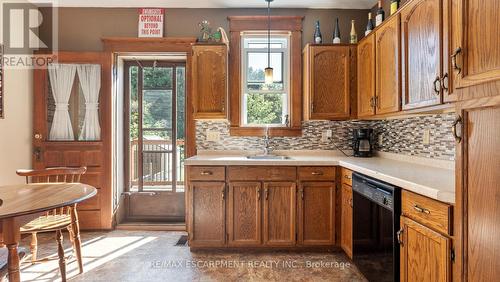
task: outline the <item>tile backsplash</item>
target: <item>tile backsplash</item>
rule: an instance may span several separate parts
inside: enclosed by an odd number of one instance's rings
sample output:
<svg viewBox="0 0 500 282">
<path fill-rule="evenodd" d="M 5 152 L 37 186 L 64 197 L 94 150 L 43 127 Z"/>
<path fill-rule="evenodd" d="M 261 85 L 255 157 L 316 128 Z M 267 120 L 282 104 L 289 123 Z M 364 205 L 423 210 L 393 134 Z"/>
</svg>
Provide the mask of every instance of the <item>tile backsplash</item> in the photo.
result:
<svg viewBox="0 0 500 282">
<path fill-rule="evenodd" d="M 274 150 L 332 150 L 339 148 L 350 151 L 352 142 L 352 130 L 356 128 L 373 127 L 375 134 L 374 138 L 376 150 L 392 153 L 448 160 L 455 160 L 455 143 L 450 131 L 450 127 L 454 119 L 454 113 L 446 114 L 422 116 L 398 119 L 371 121 L 354 120 L 348 121 L 303 121 L 303 135 L 299 137 L 273 137 L 270 142 Z M 259 150 L 263 148 L 263 137 L 233 137 L 229 135 L 229 122 L 221 120 L 199 120 L 196 124 L 197 149 L 202 150 Z M 321 138 L 322 132 L 329 129 L 333 130 L 333 141 L 322 142 Z M 207 140 L 207 130 L 220 132 L 220 140 L 215 142 Z M 423 143 L 423 134 L 427 128 L 430 133 L 429 145 Z"/>
</svg>

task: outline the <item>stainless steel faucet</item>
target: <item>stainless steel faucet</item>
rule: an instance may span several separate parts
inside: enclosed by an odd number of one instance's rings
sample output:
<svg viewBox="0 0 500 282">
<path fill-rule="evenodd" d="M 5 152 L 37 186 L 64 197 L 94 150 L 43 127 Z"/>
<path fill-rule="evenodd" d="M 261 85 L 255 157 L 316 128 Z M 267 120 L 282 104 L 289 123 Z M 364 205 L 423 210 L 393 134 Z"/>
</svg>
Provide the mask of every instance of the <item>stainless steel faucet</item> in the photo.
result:
<svg viewBox="0 0 500 282">
<path fill-rule="evenodd" d="M 264 150 L 264 155 L 269 155 L 271 153 L 272 149 L 272 146 L 271 148 L 270 143 L 269 128 L 270 127 L 266 126 L 264 140 L 264 147 L 263 152 Z"/>
</svg>

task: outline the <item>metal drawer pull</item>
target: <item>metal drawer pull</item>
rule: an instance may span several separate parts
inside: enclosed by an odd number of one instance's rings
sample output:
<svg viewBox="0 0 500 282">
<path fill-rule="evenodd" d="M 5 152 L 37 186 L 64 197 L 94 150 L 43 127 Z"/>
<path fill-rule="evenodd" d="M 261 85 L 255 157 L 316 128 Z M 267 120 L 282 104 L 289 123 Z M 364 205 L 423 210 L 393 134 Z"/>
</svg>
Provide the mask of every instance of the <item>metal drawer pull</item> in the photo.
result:
<svg viewBox="0 0 500 282">
<path fill-rule="evenodd" d="M 211 171 L 203 171 L 199 174 L 204 175 L 213 175 L 213 172 Z"/>
<path fill-rule="evenodd" d="M 416 211 L 421 213 L 430 214 L 430 211 L 429 210 L 418 206 L 419 205 L 414 205 L 413 207 Z"/>
<path fill-rule="evenodd" d="M 399 229 L 401 230 L 397 231 L 397 240 L 400 245 L 403 245 L 402 235 L 404 231 L 403 229 Z"/>
<path fill-rule="evenodd" d="M 352 179 L 352 176 L 348 175 L 344 175 L 344 178 L 349 179 L 349 180 Z"/>
<path fill-rule="evenodd" d="M 312 175 L 323 175 L 323 172 L 319 171 L 320 172 L 311 172 Z"/>
</svg>

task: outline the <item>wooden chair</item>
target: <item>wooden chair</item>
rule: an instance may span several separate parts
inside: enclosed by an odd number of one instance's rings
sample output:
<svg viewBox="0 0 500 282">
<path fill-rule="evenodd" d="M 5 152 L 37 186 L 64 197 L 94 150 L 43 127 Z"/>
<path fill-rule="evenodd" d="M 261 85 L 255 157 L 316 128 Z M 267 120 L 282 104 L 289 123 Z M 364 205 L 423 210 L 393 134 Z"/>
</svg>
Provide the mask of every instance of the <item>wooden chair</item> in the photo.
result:
<svg viewBox="0 0 500 282">
<path fill-rule="evenodd" d="M 22 226 L 20 230 L 21 234 L 32 234 L 30 249 L 31 249 L 31 262 L 34 263 L 43 260 L 37 260 L 37 233 L 56 231 L 55 238 L 57 242 L 58 250 L 59 264 L 62 281 L 66 281 L 66 260 L 62 243 L 63 239 L 62 230 L 67 229 L 70 235 L 70 239 L 72 243 L 74 253 L 78 263 L 79 273 L 83 273 L 83 265 L 81 251 L 81 245 L 76 203 L 74 205 L 54 210 Z M 58 168 L 50 168 L 39 170 L 17 170 L 16 173 L 20 176 L 26 177 L 26 183 L 53 183 L 64 182 L 68 183 L 79 182 L 82 175 L 87 171 L 86 167 L 69 168 L 63 167 Z"/>
</svg>

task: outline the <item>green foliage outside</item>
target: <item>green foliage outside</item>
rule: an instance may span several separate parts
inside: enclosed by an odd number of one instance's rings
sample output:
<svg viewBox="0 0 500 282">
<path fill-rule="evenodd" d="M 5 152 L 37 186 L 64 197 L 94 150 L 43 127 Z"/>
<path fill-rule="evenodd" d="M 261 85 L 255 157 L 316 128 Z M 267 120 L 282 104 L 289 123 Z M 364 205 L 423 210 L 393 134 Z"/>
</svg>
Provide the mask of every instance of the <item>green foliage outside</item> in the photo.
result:
<svg viewBox="0 0 500 282">
<path fill-rule="evenodd" d="M 248 68 L 247 80 L 249 83 L 248 88 L 254 90 L 277 90 L 276 93 L 253 93 L 247 94 L 247 122 L 250 124 L 282 124 L 283 122 L 282 110 L 283 106 L 282 94 L 283 84 L 281 83 L 274 83 L 271 85 L 265 85 L 264 83 L 265 75 L 263 69 L 257 69 L 255 70 L 251 67 Z"/>
</svg>

